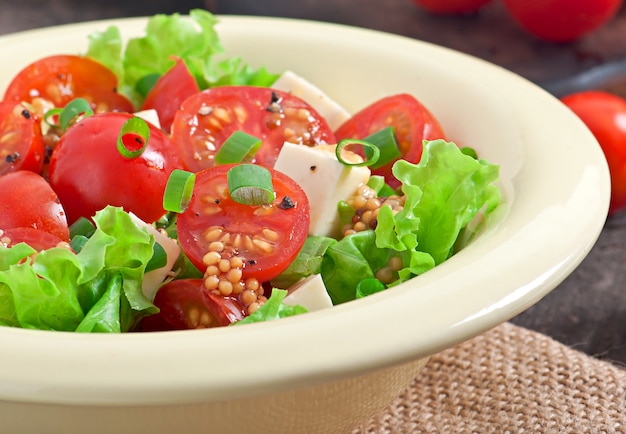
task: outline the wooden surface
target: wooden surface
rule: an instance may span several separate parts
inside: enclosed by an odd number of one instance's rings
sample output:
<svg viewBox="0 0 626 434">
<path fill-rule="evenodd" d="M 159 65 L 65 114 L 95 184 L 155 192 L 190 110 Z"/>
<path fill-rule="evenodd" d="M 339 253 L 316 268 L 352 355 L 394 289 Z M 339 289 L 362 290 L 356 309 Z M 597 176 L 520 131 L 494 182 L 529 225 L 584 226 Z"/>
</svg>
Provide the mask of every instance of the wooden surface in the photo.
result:
<svg viewBox="0 0 626 434">
<path fill-rule="evenodd" d="M 315 0 L 212 0 L 202 1 L 180 0 L 156 0 L 145 2 L 54 0 L 45 2 L 23 0 L 19 2 L 6 2 L 0 8 L 0 34 L 40 27 L 89 20 L 129 16 L 151 15 L 155 13 L 187 12 L 190 8 L 207 6 L 214 13 L 279 16 L 335 22 L 390 32 L 435 43 L 479 57 L 507 68 L 533 81 L 558 95 L 586 87 L 607 88 L 622 93 L 621 72 L 626 62 L 626 11 L 622 11 L 611 23 L 578 42 L 564 45 L 546 43 L 529 36 L 516 26 L 498 3 L 482 10 L 480 14 L 463 17 L 446 17 L 429 15 L 415 7 L 410 0 L 337 0 L 326 2 Z M 626 363 L 626 212 L 608 219 L 598 242 L 589 255 L 573 274 L 544 299 L 514 319 L 514 323 L 546 334 L 572 347 L 602 359 L 610 360 L 621 365 Z"/>
</svg>

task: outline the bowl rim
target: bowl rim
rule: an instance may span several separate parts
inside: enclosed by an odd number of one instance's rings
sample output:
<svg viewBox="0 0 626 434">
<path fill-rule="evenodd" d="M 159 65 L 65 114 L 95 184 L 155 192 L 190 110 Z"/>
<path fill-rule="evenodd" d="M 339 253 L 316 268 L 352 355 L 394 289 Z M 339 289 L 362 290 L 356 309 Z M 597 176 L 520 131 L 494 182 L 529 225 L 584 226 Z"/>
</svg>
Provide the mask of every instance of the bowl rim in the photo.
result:
<svg viewBox="0 0 626 434">
<path fill-rule="evenodd" d="M 543 118 L 545 130 L 559 141 L 568 142 L 572 153 L 585 149 L 585 157 L 573 155 L 564 170 L 580 173 L 580 182 L 577 186 L 530 183 L 528 194 L 545 194 L 552 189 L 566 195 L 549 205 L 515 197 L 502 221 L 471 247 L 418 278 L 420 284 L 405 283 L 392 290 L 334 308 L 276 322 L 214 330 L 115 335 L 89 335 L 2 328 L 0 334 L 4 368 L 0 373 L 0 400 L 103 405 L 188 403 L 239 398 L 302 387 L 362 374 L 428 356 L 473 337 L 509 319 L 538 301 L 573 271 L 592 248 L 604 224 L 608 209 L 610 186 L 607 164 L 591 133 L 553 97 L 521 77 L 480 59 L 429 43 L 388 33 L 338 24 L 286 18 L 218 15 L 218 31 L 224 40 L 239 32 L 270 31 L 272 37 L 287 37 L 294 34 L 326 35 L 346 43 L 388 46 L 408 56 L 419 52 L 446 67 L 460 67 L 471 77 L 484 79 L 512 110 L 520 125 Z M 0 36 L 0 47 L 29 44 L 42 38 L 69 38 L 114 24 L 130 34 L 143 30 L 146 18 L 140 17 L 70 24 Z M 527 270 L 518 269 L 519 254 L 502 259 L 502 250 L 512 241 L 527 254 L 543 256 Z M 556 151 L 543 153 L 535 143 L 524 154 L 525 162 L 539 163 L 543 157 L 557 161 Z M 506 281 L 488 274 L 496 256 L 501 269 L 510 273 Z M 488 281 L 478 273 L 457 275 L 463 266 L 483 271 L 494 280 Z M 540 239 L 515 237 L 515 230 L 540 233 Z M 521 126 L 523 136 L 536 138 L 533 129 Z M 477 296 L 464 298 L 470 290 L 485 289 Z M 559 177 L 552 174 L 545 183 L 560 183 Z M 560 246 L 563 234 L 576 238 Z M 548 127 L 550 122 L 567 124 L 566 128 Z M 552 231 L 550 225 L 561 221 L 562 228 Z M 523 220 L 521 206 L 525 217 L 535 213 L 537 218 Z M 514 182 L 524 179 L 525 174 L 515 174 Z M 528 106 L 536 107 L 539 113 L 528 113 Z M 419 319 L 415 314 L 416 299 L 419 304 Z M 467 288 L 457 288 L 461 278 Z M 481 257 L 471 257 L 480 248 Z M 464 303 L 449 304 L 460 298 Z"/>
</svg>

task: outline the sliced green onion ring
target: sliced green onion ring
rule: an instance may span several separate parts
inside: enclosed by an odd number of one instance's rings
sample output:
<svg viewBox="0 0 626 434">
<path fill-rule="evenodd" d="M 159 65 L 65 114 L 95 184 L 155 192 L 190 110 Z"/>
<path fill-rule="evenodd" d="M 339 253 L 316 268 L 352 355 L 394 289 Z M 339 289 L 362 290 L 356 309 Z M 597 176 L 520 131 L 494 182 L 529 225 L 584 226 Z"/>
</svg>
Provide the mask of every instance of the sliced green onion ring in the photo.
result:
<svg viewBox="0 0 626 434">
<path fill-rule="evenodd" d="M 83 98 L 76 98 L 71 101 L 63 108 L 55 108 L 47 111 L 44 115 L 44 120 L 50 125 L 56 127 L 60 127 L 62 131 L 66 130 L 80 119 L 94 114 L 94 112 L 87 100 Z"/>
<path fill-rule="evenodd" d="M 272 182 L 272 177 L 269 170 L 261 166 L 254 164 L 240 164 L 229 169 L 227 173 L 228 186 L 231 198 L 236 202 L 247 205 L 262 205 L 271 203 L 275 198 Z"/>
<path fill-rule="evenodd" d="M 365 138 L 364 141 L 368 142 L 376 146 L 380 150 L 380 155 L 376 162 L 368 167 L 372 169 L 377 169 L 401 157 L 402 155 L 400 151 L 396 140 L 394 127 L 389 126 Z M 370 148 L 365 148 L 364 151 L 367 158 L 370 158 Z"/>
<path fill-rule="evenodd" d="M 57 127 L 61 125 L 59 123 L 59 119 L 61 112 L 64 110 L 60 108 L 55 108 L 47 111 L 44 115 L 44 121 L 49 125 L 53 127 Z"/>
<path fill-rule="evenodd" d="M 184 212 L 188 205 L 191 199 L 195 182 L 195 173 L 190 172 L 178 169 L 174 169 L 169 176 L 166 186 L 163 198 L 163 207 L 166 211 L 180 213 Z"/>
<path fill-rule="evenodd" d="M 380 150 L 374 145 L 364 140 L 354 139 L 343 139 L 336 145 L 335 152 L 336 156 L 339 162 L 347 166 L 371 166 L 377 161 L 380 156 Z M 361 162 L 353 161 L 355 162 L 347 161 L 343 156 L 344 148 L 347 152 L 347 148 L 355 145 L 363 147 L 366 158 Z"/>
<path fill-rule="evenodd" d="M 214 160 L 217 165 L 247 162 L 251 161 L 255 154 L 260 148 L 262 144 L 261 140 L 240 130 L 233 133 L 222 145 L 216 154 Z"/>
<path fill-rule="evenodd" d="M 150 135 L 150 130 L 148 124 L 144 119 L 134 116 L 125 122 L 120 131 L 117 142 L 117 148 L 119 153 L 125 158 L 131 159 L 140 156 L 147 147 Z M 130 144 L 135 145 L 141 145 L 138 149 L 133 149 L 137 146 L 129 147 Z"/>
</svg>

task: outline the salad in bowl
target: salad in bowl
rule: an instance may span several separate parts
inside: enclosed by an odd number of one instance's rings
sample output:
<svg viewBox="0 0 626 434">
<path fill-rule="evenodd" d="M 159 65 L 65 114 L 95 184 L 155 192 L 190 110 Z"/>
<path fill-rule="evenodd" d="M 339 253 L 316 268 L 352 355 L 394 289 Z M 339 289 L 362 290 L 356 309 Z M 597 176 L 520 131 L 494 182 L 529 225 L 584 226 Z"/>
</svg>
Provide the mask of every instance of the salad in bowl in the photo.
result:
<svg viewBox="0 0 626 434">
<path fill-rule="evenodd" d="M 180 330 L 244 324 L 293 316 L 347 302 L 386 290 L 432 269 L 463 248 L 502 205 L 503 196 L 498 184 L 500 167 L 481 158 L 472 147 L 449 142 L 439 121 L 415 94 L 396 93 L 376 98 L 352 114 L 313 83 L 291 70 L 273 72 L 264 67 L 252 68 L 241 57 L 226 57 L 215 28 L 216 18 L 205 10 L 192 10 L 189 17 L 157 15 L 149 20 L 144 34 L 124 42 L 116 25 L 91 34 L 84 54 L 54 54 L 38 58 L 18 71 L 8 84 L 0 108 L 3 120 L 0 171 L 0 208 L 0 325 L 45 330 L 88 332 L 126 332 Z"/>
</svg>

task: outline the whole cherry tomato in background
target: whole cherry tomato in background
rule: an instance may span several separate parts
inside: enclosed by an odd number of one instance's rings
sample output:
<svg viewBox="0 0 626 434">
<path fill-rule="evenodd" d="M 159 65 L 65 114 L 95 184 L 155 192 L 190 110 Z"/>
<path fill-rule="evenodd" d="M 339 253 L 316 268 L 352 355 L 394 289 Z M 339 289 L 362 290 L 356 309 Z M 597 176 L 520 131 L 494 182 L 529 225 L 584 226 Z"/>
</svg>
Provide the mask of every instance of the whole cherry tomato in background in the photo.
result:
<svg viewBox="0 0 626 434">
<path fill-rule="evenodd" d="M 562 98 L 563 103 L 571 109 L 584 122 L 594 135 L 602 148 L 608 163 L 611 177 L 611 197 L 609 215 L 626 207 L 626 99 L 616 95 L 602 91 L 583 91 L 566 96 Z"/>
<path fill-rule="evenodd" d="M 624 0 L 504 0 L 504 4 L 515 21 L 528 32 L 544 40 L 555 42 L 568 42 L 573 41 L 587 34 L 600 27 L 614 17 Z"/>
<path fill-rule="evenodd" d="M 415 4 L 432 13 L 441 14 L 464 14 L 475 13 L 482 7 L 493 0 L 413 0 Z"/>
</svg>

